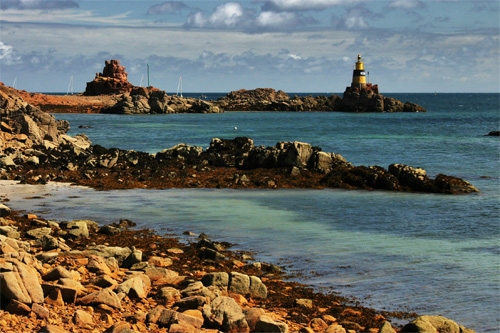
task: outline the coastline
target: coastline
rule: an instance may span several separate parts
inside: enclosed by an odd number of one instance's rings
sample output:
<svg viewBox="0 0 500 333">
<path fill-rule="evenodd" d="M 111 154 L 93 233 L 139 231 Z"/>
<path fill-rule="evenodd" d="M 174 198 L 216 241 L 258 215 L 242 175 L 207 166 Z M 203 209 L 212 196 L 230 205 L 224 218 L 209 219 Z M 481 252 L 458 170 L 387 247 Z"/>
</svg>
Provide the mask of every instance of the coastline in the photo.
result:
<svg viewBox="0 0 500 333">
<path fill-rule="evenodd" d="M 50 180 L 54 177 L 58 180 L 64 180 L 64 177 L 58 178 L 58 175 L 54 172 L 59 168 L 48 167 L 45 170 L 43 164 L 36 168 L 39 172 L 38 174 L 31 171 L 33 165 L 38 165 L 39 160 L 37 163 L 35 157 L 40 156 L 44 156 L 44 153 L 38 154 L 42 151 L 30 150 L 29 154 L 32 155 L 26 155 L 25 163 L 29 156 L 29 160 L 25 165 L 25 166 L 30 168 L 24 170 L 27 172 L 16 175 L 22 179 L 29 182 L 38 183 L 44 183 Z M 116 162 L 112 162 L 113 158 L 112 153 L 116 153 L 116 150 L 110 149 L 105 149 L 102 147 L 94 146 L 96 147 L 91 147 L 97 151 L 95 151 L 96 155 L 99 159 L 100 165 L 96 168 L 100 170 L 98 174 L 91 175 L 94 180 L 98 182 L 93 185 L 98 184 L 102 181 L 101 177 L 112 168 L 111 164 Z M 247 188 L 244 185 L 247 181 L 244 179 L 249 177 L 244 174 L 239 176 L 235 178 L 235 173 L 238 169 L 229 167 L 227 170 L 228 174 L 223 174 L 222 176 L 228 178 L 224 180 L 229 182 L 226 184 L 238 185 L 238 181 L 240 186 L 235 188 Z M 196 183 L 198 177 L 199 169 L 198 167 L 190 169 L 185 167 L 182 165 L 180 167 L 176 166 L 176 168 L 182 171 L 186 170 L 186 174 L 179 178 L 187 179 L 187 183 L 192 183 L 189 181 L 194 180 L 195 182 L 188 186 L 186 184 L 182 184 L 178 187 L 199 187 Z M 58 149 L 62 148 L 61 153 L 63 153 L 63 150 L 68 148 L 68 147 L 79 151 L 78 155 L 83 151 L 87 149 L 80 146 L 73 141 L 67 136 L 61 135 L 62 140 L 57 143 L 62 143 L 61 147 L 50 147 L 51 153 L 56 153 Z M 133 183 L 131 188 L 136 188 L 145 187 L 140 184 L 145 180 L 140 179 L 143 178 L 140 174 L 135 174 L 134 177 L 138 183 L 134 185 Z M 290 178 L 291 171 L 288 167 L 278 171 L 278 173 L 282 173 L 283 177 Z M 21 136 L 17 136 L 13 142 L 27 142 L 26 138 Z M 125 154 L 128 158 L 127 154 L 131 152 L 120 151 L 120 155 Z M 273 188 L 272 183 L 267 183 L 266 186 Z M 227 155 L 231 158 L 231 156 L 237 156 L 231 153 Z M 10 167 L 5 168 L 10 171 L 13 169 Z M 122 178 L 117 178 L 115 183 L 119 183 L 118 180 Z M 65 155 L 65 152 L 62 156 L 68 157 L 71 155 Z M 141 167 L 138 169 L 150 169 Z M 306 170 L 299 170 L 299 171 L 309 172 Z M 302 184 L 297 187 L 304 187 Z M 59 139 L 54 137 L 54 141 Z M 40 150 L 40 147 L 35 148 Z M 190 147 L 192 148 L 196 149 L 196 147 Z M 181 150 L 177 152 L 182 152 L 182 148 Z M 103 159 L 100 157 L 106 157 Z M 193 177 L 194 174 L 197 177 Z M 101 188 L 105 188 L 103 185 Z M 70 171 L 71 174 L 71 170 L 66 170 Z M 92 153 L 91 151 L 88 152 Z M 87 143 L 83 142 L 85 144 Z"/>
</svg>

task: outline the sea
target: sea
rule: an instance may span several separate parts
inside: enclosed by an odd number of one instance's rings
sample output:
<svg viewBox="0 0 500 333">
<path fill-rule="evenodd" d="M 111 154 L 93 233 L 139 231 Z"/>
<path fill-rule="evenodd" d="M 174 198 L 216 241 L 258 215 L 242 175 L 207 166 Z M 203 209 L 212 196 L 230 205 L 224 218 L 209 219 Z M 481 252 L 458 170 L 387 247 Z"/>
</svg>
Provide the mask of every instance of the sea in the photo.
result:
<svg viewBox="0 0 500 333">
<path fill-rule="evenodd" d="M 163 234 L 175 234 L 190 242 L 181 232 L 206 233 L 211 239 L 235 243 L 234 249 L 254 251 L 256 260 L 280 264 L 292 273 L 300 273 L 296 279 L 323 292 L 335 292 L 378 310 L 415 312 L 419 314 L 442 315 L 478 332 L 499 332 L 500 326 L 500 138 L 485 135 L 500 128 L 500 93 L 420 93 L 398 94 L 383 95 L 420 104 L 429 111 L 418 113 L 261 112 L 227 112 L 219 114 L 120 115 L 98 114 L 55 114 L 55 118 L 68 120 L 71 126 L 70 135 L 86 134 L 94 144 L 154 153 L 181 143 L 207 148 L 212 138 L 250 137 L 258 145 L 273 146 L 280 141 L 301 141 L 341 155 L 355 165 L 379 165 L 386 168 L 394 162 L 424 168 L 431 178 L 441 173 L 466 179 L 480 190 L 478 194 L 454 195 L 326 189 L 320 190 L 301 189 L 251 190 L 217 189 L 175 189 L 157 190 L 143 189 L 100 191 L 62 184 L 22 185 L 2 181 L 2 190 L 11 200 L 8 204 L 14 209 L 22 209 L 56 220 L 91 219 L 103 224 L 125 218 L 135 221 L 139 227 L 152 228 Z M 226 94 L 185 93 L 185 97 L 200 97 L 213 100 Z"/>
</svg>

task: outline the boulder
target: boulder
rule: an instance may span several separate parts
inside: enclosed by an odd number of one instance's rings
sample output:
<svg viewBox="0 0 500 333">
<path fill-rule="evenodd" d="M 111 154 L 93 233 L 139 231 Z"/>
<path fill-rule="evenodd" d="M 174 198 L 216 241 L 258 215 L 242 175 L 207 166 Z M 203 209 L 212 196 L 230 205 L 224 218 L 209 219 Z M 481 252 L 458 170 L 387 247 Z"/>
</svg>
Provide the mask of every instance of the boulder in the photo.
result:
<svg viewBox="0 0 500 333">
<path fill-rule="evenodd" d="M 43 280 L 47 281 L 51 281 L 58 280 L 64 278 L 70 278 L 70 280 L 73 276 L 70 271 L 69 271 L 65 268 L 62 266 L 57 266 L 48 272 L 43 276 Z"/>
<path fill-rule="evenodd" d="M 99 291 L 94 292 L 77 300 L 77 304 L 88 305 L 98 305 L 103 304 L 107 305 L 116 309 L 121 309 L 121 305 L 120 300 L 116 294 L 110 288 L 106 288 Z"/>
<path fill-rule="evenodd" d="M 50 235 L 52 231 L 52 229 L 48 227 L 44 227 L 40 228 L 37 228 L 29 230 L 25 233 L 30 237 L 36 239 L 40 239 L 45 236 Z"/>
<path fill-rule="evenodd" d="M 266 299 L 267 297 L 267 288 L 261 280 L 261 279 L 255 276 L 250 276 L 250 282 L 249 293 L 251 297 L 255 298 Z"/>
<path fill-rule="evenodd" d="M 474 331 L 459 325 L 453 321 L 447 318 L 440 316 L 431 316 L 423 315 L 425 316 L 420 316 L 408 324 L 403 327 L 400 332 L 428 333 L 431 332 L 454 333 L 474 333 Z"/>
<path fill-rule="evenodd" d="M 175 288 L 171 287 L 164 287 L 160 289 L 159 296 L 165 299 L 167 305 L 169 304 L 173 304 L 175 303 L 181 299 L 181 295 L 179 290 Z M 195 297 L 200 297 L 198 296 L 192 296 Z"/>
<path fill-rule="evenodd" d="M 132 247 L 132 251 L 129 256 L 125 259 L 121 266 L 124 268 L 129 268 L 133 266 L 134 264 L 141 263 L 142 261 L 142 251 L 140 250 L 138 250 L 134 247 Z"/>
<path fill-rule="evenodd" d="M 11 213 L 11 209 L 5 205 L 0 203 L 0 217 L 5 217 L 10 215 Z M 2 166 L 2 162 L 0 160 L 0 167 Z M 4 234 L 3 232 L 2 234 Z"/>
<path fill-rule="evenodd" d="M 188 315 L 169 309 L 159 308 L 155 308 L 148 313 L 147 318 L 147 322 L 151 323 L 156 324 L 160 327 L 171 327 L 171 325 L 178 324 L 198 329 L 203 326 L 204 320 L 194 316 Z"/>
<path fill-rule="evenodd" d="M 228 288 L 230 292 L 237 294 L 244 295 L 248 294 L 250 289 L 250 277 L 247 275 L 241 273 L 235 272 L 231 272 L 230 277 L 229 288 Z"/>
<path fill-rule="evenodd" d="M 50 313 L 48 309 L 41 305 L 37 303 L 33 303 L 32 306 L 31 310 L 35 313 L 38 318 L 43 319 L 48 319 L 50 315 Z"/>
<path fill-rule="evenodd" d="M 84 290 L 83 286 L 79 286 L 71 285 L 69 286 L 61 284 L 43 283 L 42 287 L 44 295 L 48 295 L 48 298 L 52 299 L 58 305 L 64 305 L 64 302 L 70 303 L 74 303 L 78 295 Z M 46 300 L 47 303 L 47 297 Z"/>
<path fill-rule="evenodd" d="M 380 328 L 378 332 L 379 333 L 396 333 L 396 332 L 392 326 L 388 321 L 387 321 L 383 323 L 383 324 Z"/>
<path fill-rule="evenodd" d="M 201 309 L 205 304 L 209 303 L 209 298 L 208 298 L 204 296 L 192 296 L 188 297 L 185 297 L 180 299 L 176 302 L 175 302 L 174 306 L 179 308 L 180 312 L 181 311 L 192 309 Z"/>
<path fill-rule="evenodd" d="M 227 289 L 229 285 L 229 275 L 225 272 L 217 272 L 213 273 L 209 273 L 204 275 L 201 281 L 202 281 L 203 285 L 207 287 L 214 287 L 222 291 L 227 291 Z"/>
<path fill-rule="evenodd" d="M 273 320 L 271 317 L 265 315 L 261 315 L 258 319 L 255 325 L 255 329 L 254 332 L 264 332 L 269 333 L 273 332 L 282 333 L 287 333 L 289 332 L 287 323 L 282 322 Z"/>
<path fill-rule="evenodd" d="M 143 298 L 147 297 L 150 286 L 151 288 L 151 283 L 148 276 L 144 274 L 139 275 L 141 276 L 136 276 L 127 280 L 119 285 L 116 289 L 116 293 L 118 294 L 122 292 L 126 294 L 131 298 Z"/>
<path fill-rule="evenodd" d="M 95 246 L 89 246 L 84 252 L 85 255 L 95 255 L 100 256 L 105 258 L 109 258 L 114 257 L 120 265 L 132 252 L 131 248 L 126 247 L 122 247 L 112 246 L 113 247 L 102 245 L 97 245 Z"/>
<path fill-rule="evenodd" d="M 44 299 L 43 291 L 39 280 L 39 276 L 36 269 L 16 259 L 2 259 L 3 261 L 2 269 L 0 272 L 0 293 L 2 297 L 8 300 L 16 300 L 20 302 L 28 304 L 35 303 L 42 303 Z"/>
<path fill-rule="evenodd" d="M 5 310 L 13 314 L 18 315 L 24 316 L 28 315 L 31 311 L 31 308 L 27 305 L 14 299 L 11 299 Z"/>
<path fill-rule="evenodd" d="M 200 296 L 205 297 L 209 299 L 214 299 L 216 296 L 213 292 L 203 285 L 203 283 L 199 281 L 197 281 L 189 284 L 185 289 L 181 290 L 181 294 L 183 297 Z"/>
<path fill-rule="evenodd" d="M 294 167 L 302 168 L 306 167 L 313 152 L 313 150 L 310 144 L 296 141 L 292 142 L 277 142 L 276 148 L 280 151 L 279 158 L 278 167 Z"/>
<path fill-rule="evenodd" d="M 80 327 L 88 325 L 92 325 L 94 322 L 93 318 L 91 314 L 85 311 L 81 310 L 76 310 L 76 311 L 72 319 L 73 323 L 77 326 Z"/>
<path fill-rule="evenodd" d="M 179 274 L 176 272 L 165 268 L 159 267 L 147 267 L 145 270 L 145 274 L 149 277 L 151 281 L 156 282 L 162 282 L 162 284 L 172 284 L 178 282 L 179 278 Z"/>
<path fill-rule="evenodd" d="M 11 226 L 0 226 L 0 235 L 3 235 L 9 238 L 15 239 L 19 239 L 20 238 L 20 234 L 15 227 Z M 0 203 L 0 210 L 2 209 Z"/>
<path fill-rule="evenodd" d="M 89 236 L 89 230 L 88 225 L 86 220 L 75 220 L 66 224 L 66 225 L 68 236 L 75 238 L 88 238 Z"/>
<path fill-rule="evenodd" d="M 249 327 L 242 310 L 232 297 L 219 296 L 212 301 L 210 305 L 205 305 L 203 308 L 203 315 L 208 326 L 231 333 L 245 333 L 249 332 Z"/>
<path fill-rule="evenodd" d="M 87 269 L 91 272 L 99 274 L 110 274 L 111 270 L 107 264 L 105 258 L 97 255 L 90 255 L 89 254 L 88 259 Z"/>
</svg>

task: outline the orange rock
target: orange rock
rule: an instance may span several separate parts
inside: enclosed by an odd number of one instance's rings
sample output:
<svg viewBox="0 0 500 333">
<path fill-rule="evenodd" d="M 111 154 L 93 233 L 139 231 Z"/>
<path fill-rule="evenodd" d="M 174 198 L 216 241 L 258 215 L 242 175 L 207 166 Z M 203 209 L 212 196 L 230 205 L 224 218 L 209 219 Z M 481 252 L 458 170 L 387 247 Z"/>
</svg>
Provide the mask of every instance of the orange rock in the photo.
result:
<svg viewBox="0 0 500 333">
<path fill-rule="evenodd" d="M 237 304 L 241 306 L 242 305 L 248 304 L 248 303 L 247 299 L 243 296 L 239 294 L 230 294 L 229 296 L 234 299 L 237 303 Z"/>
<path fill-rule="evenodd" d="M 189 310 L 184 311 L 183 314 L 198 318 L 202 320 L 202 321 L 204 320 L 202 312 L 198 310 L 189 309 Z"/>
<path fill-rule="evenodd" d="M 327 324 L 330 324 L 337 321 L 338 320 L 334 317 L 330 315 L 323 315 L 322 318 Z"/>
<path fill-rule="evenodd" d="M 341 316 L 360 316 L 362 315 L 361 311 L 354 310 L 349 308 L 346 308 L 341 314 Z"/>
<path fill-rule="evenodd" d="M 45 299 L 45 303 L 54 306 L 59 307 L 63 307 L 65 304 L 62 297 L 61 291 L 58 289 L 55 288 L 51 290 L 49 294 Z"/>
</svg>

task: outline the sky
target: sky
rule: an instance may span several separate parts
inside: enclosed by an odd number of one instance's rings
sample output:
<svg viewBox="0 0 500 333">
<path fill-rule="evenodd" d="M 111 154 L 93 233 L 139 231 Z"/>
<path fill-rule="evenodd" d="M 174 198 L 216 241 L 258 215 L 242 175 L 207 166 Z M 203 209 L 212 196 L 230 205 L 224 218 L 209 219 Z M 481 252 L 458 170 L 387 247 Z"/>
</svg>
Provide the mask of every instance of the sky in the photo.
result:
<svg viewBox="0 0 500 333">
<path fill-rule="evenodd" d="M 353 67 L 359 53 L 364 60 L 369 82 L 379 85 L 380 92 L 500 92 L 500 1 L 478 0 L 288 0 L 200 1 L 48 0 L 0 0 L 0 81 L 10 86 L 33 92 L 66 92 L 69 88 L 76 92 L 85 90 L 86 83 L 103 70 L 105 60 L 118 59 L 127 70 L 129 83 L 144 86 L 148 85 L 147 64 L 150 66 L 149 83 L 163 91 L 176 92 L 181 74 L 184 92 L 226 92 L 242 89 L 271 88 L 292 92 L 324 92 L 341 93 L 351 84 Z"/>
</svg>

